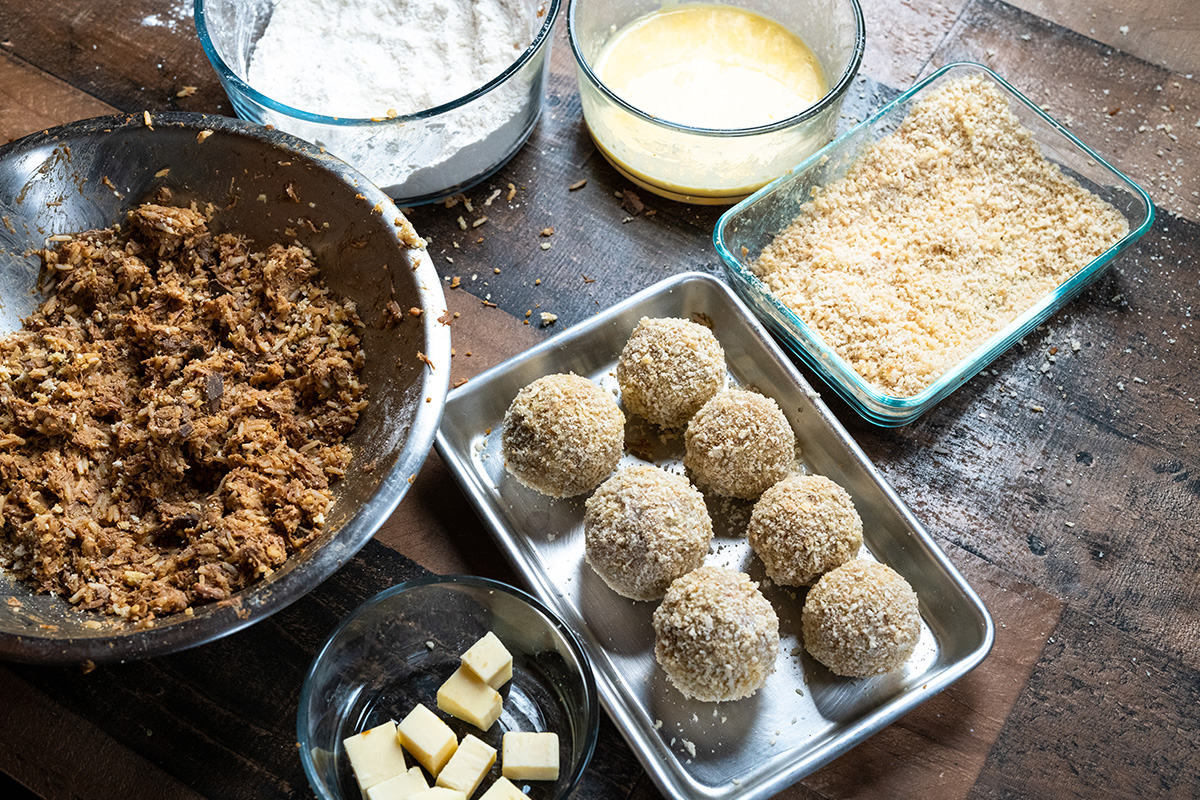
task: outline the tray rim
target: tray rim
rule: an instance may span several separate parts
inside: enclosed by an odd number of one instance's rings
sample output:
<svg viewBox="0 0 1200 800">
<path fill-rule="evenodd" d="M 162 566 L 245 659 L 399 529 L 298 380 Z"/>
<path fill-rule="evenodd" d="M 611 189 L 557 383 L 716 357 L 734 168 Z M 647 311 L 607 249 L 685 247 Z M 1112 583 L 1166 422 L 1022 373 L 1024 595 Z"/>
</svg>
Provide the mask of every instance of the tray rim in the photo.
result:
<svg viewBox="0 0 1200 800">
<path fill-rule="evenodd" d="M 959 613 L 972 614 L 982 636 L 969 654 L 951 663 L 927 681 L 887 701 L 844 730 L 737 796 L 745 800 L 766 798 L 796 782 L 846 752 L 973 670 L 989 653 L 996 637 L 994 623 L 982 600 L 821 399 L 756 316 L 727 284 L 706 272 L 684 272 L 654 284 L 550 338 L 482 372 L 465 385 L 451 391 L 446 402 L 446 418 L 450 418 L 456 400 L 529 361 L 590 334 L 614 318 L 656 297 L 691 283 L 701 283 L 719 295 L 741 314 L 769 357 L 810 400 L 821 418 L 845 447 L 848 455 L 871 477 L 886 501 L 910 528 L 917 542 L 961 594 L 967 606 Z M 513 537 L 516 533 L 490 503 L 470 463 L 469 454 L 460 454 L 439 426 L 434 445 L 477 514 L 517 574 L 526 582 L 532 593 L 559 615 L 569 617 L 562 609 L 565 600 L 542 570 L 531 564 Z M 685 800 L 708 800 L 715 796 L 692 779 L 678 762 L 676 771 L 685 778 L 682 782 L 652 752 L 650 738 L 658 732 L 645 730 L 635 719 L 609 676 L 600 670 L 594 670 L 601 703 L 659 790 L 668 796 Z M 580 637 L 590 661 L 596 661 L 586 637 Z"/>
</svg>

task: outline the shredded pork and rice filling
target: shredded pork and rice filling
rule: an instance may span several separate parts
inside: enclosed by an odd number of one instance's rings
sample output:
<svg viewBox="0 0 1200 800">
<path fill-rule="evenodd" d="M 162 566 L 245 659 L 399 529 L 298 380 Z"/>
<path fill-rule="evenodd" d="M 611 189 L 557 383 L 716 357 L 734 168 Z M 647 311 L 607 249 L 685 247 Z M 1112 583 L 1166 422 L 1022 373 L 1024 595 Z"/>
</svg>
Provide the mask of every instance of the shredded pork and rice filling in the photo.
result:
<svg viewBox="0 0 1200 800">
<path fill-rule="evenodd" d="M 352 302 L 334 299 L 320 281 L 310 253 L 301 247 L 275 244 L 258 253 L 242 235 L 209 233 L 206 216 L 195 209 L 148 204 L 135 208 L 122 228 L 83 233 L 42 252 L 49 297 L 19 330 L 0 343 L 0 562 L 41 590 L 60 594 L 78 606 L 145 621 L 201 603 L 221 600 L 272 571 L 317 534 L 333 501 L 330 481 L 343 475 L 351 456 L 344 440 L 368 402 L 360 373 L 365 360 L 356 331 L 361 325 Z"/>
</svg>

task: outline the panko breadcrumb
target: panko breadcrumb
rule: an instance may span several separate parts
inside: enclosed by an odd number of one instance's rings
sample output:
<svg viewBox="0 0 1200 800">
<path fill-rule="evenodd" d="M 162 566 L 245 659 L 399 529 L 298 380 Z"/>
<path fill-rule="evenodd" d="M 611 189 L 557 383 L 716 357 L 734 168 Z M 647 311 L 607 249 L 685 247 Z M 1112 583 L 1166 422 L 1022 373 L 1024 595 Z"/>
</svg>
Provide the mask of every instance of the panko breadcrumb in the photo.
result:
<svg viewBox="0 0 1200 800">
<path fill-rule="evenodd" d="M 864 677 L 884 674 L 900 668 L 912 653 L 920 636 L 921 628 L 917 596 L 907 581 L 889 566 L 857 558 L 824 575 L 809 592 L 802 613 L 802 626 L 805 648 L 817 660 L 836 674 L 851 677 Z"/>
<path fill-rule="evenodd" d="M 641 318 L 621 353 L 617 368 L 617 378 L 624 404 L 628 410 L 663 428 L 674 429 L 683 427 L 703 405 L 726 386 L 726 365 L 723 350 L 710 329 L 689 320 L 674 318 Z"/>
<path fill-rule="evenodd" d="M 334 299 L 321 282 L 310 251 L 277 243 L 261 251 L 240 235 L 210 233 L 206 216 L 194 209 L 146 203 L 130 211 L 124 227 L 78 234 L 41 253 L 51 293 L 20 330 L 0 341 L 0 558 L 15 574 L 83 609 L 95 609 L 149 626 L 157 616 L 226 598 L 274 570 L 320 532 L 334 497 L 329 483 L 343 475 L 351 456 L 345 440 L 368 401 L 360 375 L 365 359 L 357 334 L 362 324 L 351 301 Z"/>
<path fill-rule="evenodd" d="M 712 702 L 729 701 L 751 696 L 764 685 L 774 670 L 779 647 L 778 619 L 772 607 L 747 575 L 718 566 L 703 566 L 674 581 L 652 619 L 655 635 L 655 656 L 670 680 L 687 698 Z"/>
<path fill-rule="evenodd" d="M 824 573 L 856 557 L 863 540 L 863 524 L 848 493 L 839 485 L 825 476 L 811 475 L 794 475 L 786 478 L 765 491 L 754 507 L 748 529 L 749 543 L 766 567 L 767 575 L 777 584 L 793 586 L 807 585 Z"/>
<path fill-rule="evenodd" d="M 635 465 L 622 470 L 602 484 L 586 502 L 584 520 L 586 561 L 617 594 L 635 600 L 660 599 L 674 580 L 700 566 L 708 552 L 713 533 L 713 527 L 702 495 L 687 479 L 650 465 Z"/>
<path fill-rule="evenodd" d="M 625 419 L 612 394 L 592 381 L 574 374 L 552 374 L 538 379 L 521 389 L 505 414 L 502 435 L 502 446 L 506 469 L 525 486 L 553 497 L 571 497 L 594 489 L 615 469 L 623 453 Z"/>
<path fill-rule="evenodd" d="M 763 282 L 866 381 L 889 394 L 904 397 L 915 395 L 1125 235 L 1129 226 L 1120 212 L 1069 178 L 1043 156 L 1032 134 L 1023 127 L 994 83 L 975 77 L 946 84 L 915 105 L 897 131 L 868 148 L 842 178 L 820 189 L 751 266 Z"/>
<path fill-rule="evenodd" d="M 774 400 L 748 390 L 730 389 L 717 395 L 702 407 L 688 424 L 685 437 L 685 466 L 694 473 L 698 482 L 718 494 L 736 498 L 753 499 L 783 478 L 792 470 L 796 460 L 796 441 L 791 425 Z"/>
</svg>

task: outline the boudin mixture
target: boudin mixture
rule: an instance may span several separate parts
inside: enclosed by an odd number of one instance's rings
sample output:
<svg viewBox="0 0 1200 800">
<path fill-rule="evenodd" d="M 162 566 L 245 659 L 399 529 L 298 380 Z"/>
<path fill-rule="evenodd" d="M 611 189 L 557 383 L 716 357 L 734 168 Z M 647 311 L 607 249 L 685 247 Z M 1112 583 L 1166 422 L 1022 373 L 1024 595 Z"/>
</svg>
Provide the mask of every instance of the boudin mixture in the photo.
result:
<svg viewBox="0 0 1200 800">
<path fill-rule="evenodd" d="M 224 598 L 271 572 L 317 534 L 333 501 L 330 482 L 343 474 L 351 458 L 344 439 L 367 404 L 354 303 L 333 298 L 320 281 L 310 253 L 302 247 L 274 244 L 260 252 L 242 235 L 209 233 L 206 215 L 195 209 L 148 204 L 136 208 L 119 228 L 82 233 L 41 252 L 48 298 L 19 331 L 0 341 L 0 562 L 16 575 L 79 606 L 142 621 Z"/>
</svg>

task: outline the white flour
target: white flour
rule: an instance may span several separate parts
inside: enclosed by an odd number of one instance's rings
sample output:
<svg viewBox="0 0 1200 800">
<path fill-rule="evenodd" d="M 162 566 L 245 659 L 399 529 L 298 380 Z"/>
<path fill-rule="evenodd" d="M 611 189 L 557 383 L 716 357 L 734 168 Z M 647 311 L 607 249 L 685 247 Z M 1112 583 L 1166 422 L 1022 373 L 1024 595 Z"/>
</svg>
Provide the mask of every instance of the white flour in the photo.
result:
<svg viewBox="0 0 1200 800">
<path fill-rule="evenodd" d="M 531 43 L 545 18 L 538 15 L 542 0 L 278 0 L 263 34 L 255 46 L 245 79 L 263 94 L 292 107 L 317 114 L 361 120 L 411 114 L 453 101 L 480 87 L 509 67 Z M 351 163 L 390 193 L 409 198 L 420 197 L 467 180 L 503 160 L 529 121 L 525 109 L 535 77 L 540 100 L 541 69 L 533 76 L 508 83 L 444 119 L 397 124 L 369 123 L 335 127 L 290 120 L 268 111 L 264 121 L 326 147 L 328 151 Z"/>
</svg>

